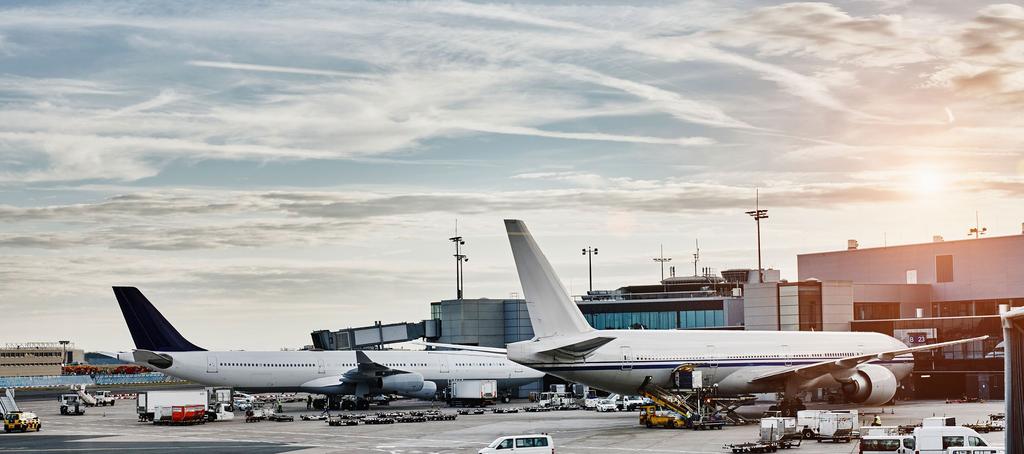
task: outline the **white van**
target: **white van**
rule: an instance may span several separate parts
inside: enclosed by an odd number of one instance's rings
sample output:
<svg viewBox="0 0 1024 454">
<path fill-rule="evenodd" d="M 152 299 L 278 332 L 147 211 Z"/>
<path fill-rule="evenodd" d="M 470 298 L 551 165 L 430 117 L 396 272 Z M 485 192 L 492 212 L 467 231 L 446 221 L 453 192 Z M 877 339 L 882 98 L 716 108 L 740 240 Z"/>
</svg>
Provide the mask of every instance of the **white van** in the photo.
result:
<svg viewBox="0 0 1024 454">
<path fill-rule="evenodd" d="M 917 446 L 917 452 L 921 454 L 944 454 L 949 448 L 968 447 L 984 447 L 988 446 L 987 442 L 973 429 L 957 426 L 915 427 L 914 434 Z"/>
<path fill-rule="evenodd" d="M 861 438 L 859 452 L 862 454 L 914 454 L 916 445 L 914 436 L 908 435 L 869 435 Z"/>
<path fill-rule="evenodd" d="M 501 437 L 495 440 L 485 448 L 480 450 L 478 454 L 501 453 L 532 454 L 555 454 L 555 449 L 553 440 L 548 434 L 530 434 L 528 435 L 518 435 Z"/>
</svg>

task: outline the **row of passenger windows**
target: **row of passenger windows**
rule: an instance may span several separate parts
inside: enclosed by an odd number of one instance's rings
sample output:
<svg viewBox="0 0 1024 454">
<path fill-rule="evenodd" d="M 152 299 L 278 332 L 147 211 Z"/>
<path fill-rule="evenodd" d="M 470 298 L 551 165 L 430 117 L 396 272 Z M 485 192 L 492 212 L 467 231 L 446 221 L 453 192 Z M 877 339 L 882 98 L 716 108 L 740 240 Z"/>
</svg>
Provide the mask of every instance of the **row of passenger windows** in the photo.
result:
<svg viewBox="0 0 1024 454">
<path fill-rule="evenodd" d="M 225 363 L 219 363 L 220 366 L 225 367 L 316 367 L 316 364 L 310 363 L 242 363 L 229 362 Z M 383 365 L 391 367 L 412 367 L 421 366 L 426 367 L 428 363 L 384 363 Z M 346 363 L 338 365 L 341 367 L 356 367 L 358 363 Z"/>
<path fill-rule="evenodd" d="M 687 357 L 675 356 L 645 356 L 637 357 L 638 360 L 674 360 L 707 359 L 760 359 L 783 358 L 811 358 L 824 359 L 840 357 L 849 357 L 858 355 L 854 353 L 813 353 L 815 354 L 769 355 L 724 355 L 720 356 L 714 355 L 707 355 L 699 356 L 695 358 L 691 356 Z"/>
</svg>

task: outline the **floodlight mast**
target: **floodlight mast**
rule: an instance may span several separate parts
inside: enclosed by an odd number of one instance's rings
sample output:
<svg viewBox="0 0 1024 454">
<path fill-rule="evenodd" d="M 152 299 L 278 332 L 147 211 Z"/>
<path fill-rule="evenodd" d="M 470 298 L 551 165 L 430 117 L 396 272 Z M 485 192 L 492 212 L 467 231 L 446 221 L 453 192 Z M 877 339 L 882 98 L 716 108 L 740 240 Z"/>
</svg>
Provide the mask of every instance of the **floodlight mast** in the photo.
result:
<svg viewBox="0 0 1024 454">
<path fill-rule="evenodd" d="M 764 274 L 762 265 L 761 252 L 760 219 L 768 219 L 767 209 L 759 209 L 759 190 L 756 190 L 755 201 L 755 210 L 744 212 L 748 215 L 752 216 L 756 222 L 757 238 L 758 271 L 759 283 L 764 283 Z"/>
<path fill-rule="evenodd" d="M 463 238 L 457 234 L 457 220 L 456 223 L 456 235 L 448 239 L 455 244 L 455 252 L 454 256 L 456 261 L 456 267 L 457 299 L 459 300 L 463 299 L 463 289 L 464 282 L 463 263 L 468 261 L 468 256 L 461 252 L 461 246 L 465 246 L 465 242 Z"/>
<path fill-rule="evenodd" d="M 582 255 L 588 256 L 588 271 L 589 291 L 593 291 L 592 268 L 592 256 L 598 254 L 598 248 L 585 247 L 587 248 L 582 248 Z"/>
</svg>

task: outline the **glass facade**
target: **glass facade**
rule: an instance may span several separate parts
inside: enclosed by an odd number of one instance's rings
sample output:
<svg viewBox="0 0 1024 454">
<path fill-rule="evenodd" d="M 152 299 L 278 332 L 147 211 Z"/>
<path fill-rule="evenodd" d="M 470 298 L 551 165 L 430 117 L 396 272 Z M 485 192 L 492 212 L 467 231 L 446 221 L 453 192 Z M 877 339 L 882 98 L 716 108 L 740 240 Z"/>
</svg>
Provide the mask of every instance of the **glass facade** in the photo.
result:
<svg viewBox="0 0 1024 454">
<path fill-rule="evenodd" d="M 892 336 L 912 346 L 936 343 L 986 335 L 991 336 L 985 340 L 951 346 L 931 351 L 915 353 L 914 378 L 909 385 L 913 387 L 914 395 L 919 398 L 977 397 L 984 399 L 1000 398 L 1003 394 L 1002 383 L 1003 361 L 1002 330 L 999 315 L 986 316 L 858 321 L 851 322 L 851 330 L 877 332 Z"/>
<path fill-rule="evenodd" d="M 709 328 L 726 326 L 724 310 L 712 310 L 660 311 L 614 312 L 599 312 L 584 314 L 586 319 L 590 325 L 597 329 L 668 329 Z"/>
<path fill-rule="evenodd" d="M 504 328 L 504 342 L 507 344 L 531 339 L 534 334 L 525 301 L 521 300 L 507 300 L 503 302 Z"/>
<path fill-rule="evenodd" d="M 854 302 L 854 320 L 879 320 L 896 319 L 900 318 L 900 303 L 880 303 L 876 302 L 866 303 L 858 303 Z"/>
</svg>

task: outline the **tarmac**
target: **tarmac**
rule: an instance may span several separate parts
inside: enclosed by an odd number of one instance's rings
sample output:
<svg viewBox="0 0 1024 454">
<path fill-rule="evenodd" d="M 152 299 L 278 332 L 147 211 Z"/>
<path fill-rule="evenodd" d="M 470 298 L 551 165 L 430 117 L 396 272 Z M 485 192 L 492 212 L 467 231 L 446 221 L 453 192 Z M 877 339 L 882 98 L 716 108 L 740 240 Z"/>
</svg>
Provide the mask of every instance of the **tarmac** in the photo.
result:
<svg viewBox="0 0 1024 454">
<path fill-rule="evenodd" d="M 637 412 L 598 413 L 584 410 L 502 414 L 461 415 L 451 421 L 331 427 L 323 421 L 301 421 L 299 415 L 321 413 L 305 410 L 305 402 L 284 404 L 285 413 L 295 416 L 295 422 L 244 422 L 244 413 L 236 412 L 236 419 L 191 426 L 159 426 L 138 422 L 134 400 L 120 400 L 115 406 L 88 408 L 83 416 L 61 416 L 55 397 L 26 396 L 18 398 L 21 409 L 40 415 L 43 429 L 37 433 L 0 433 L 0 452 L 44 452 L 49 453 L 118 452 L 303 453 L 384 453 L 407 454 L 445 453 L 474 453 L 499 436 L 546 432 L 554 438 L 558 454 L 609 453 L 729 453 L 722 445 L 757 440 L 758 425 L 732 427 L 711 431 L 697 431 L 677 429 L 649 429 L 639 425 Z M 885 425 L 917 424 L 926 416 L 955 416 L 959 424 L 987 420 L 989 414 L 1003 411 L 1003 401 L 979 403 L 948 403 L 941 401 L 914 401 L 886 407 L 881 417 Z M 808 440 L 792 454 L 851 453 L 858 451 L 857 442 L 833 444 Z M 420 401 L 401 401 L 385 407 L 374 406 L 370 411 L 349 413 L 374 414 L 379 411 L 402 411 L 436 408 L 452 414 L 456 410 Z M 993 445 L 1004 445 L 1002 432 L 983 435 Z M 861 420 L 868 423 L 879 409 L 861 409 Z M 743 413 L 757 415 L 764 410 L 763 406 L 743 407 Z M 524 408 L 532 403 L 514 402 L 498 406 Z M 842 408 L 823 405 L 810 408 Z"/>
</svg>

